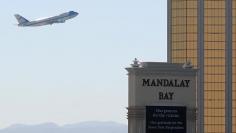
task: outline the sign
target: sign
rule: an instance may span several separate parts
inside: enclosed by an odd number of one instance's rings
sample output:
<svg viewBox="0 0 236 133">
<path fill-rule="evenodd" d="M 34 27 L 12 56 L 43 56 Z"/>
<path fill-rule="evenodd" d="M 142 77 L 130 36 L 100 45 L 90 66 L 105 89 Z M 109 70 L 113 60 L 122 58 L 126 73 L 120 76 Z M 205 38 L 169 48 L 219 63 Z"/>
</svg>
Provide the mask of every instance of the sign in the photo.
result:
<svg viewBox="0 0 236 133">
<path fill-rule="evenodd" d="M 132 65 L 126 69 L 128 72 L 128 78 L 129 82 L 128 85 L 129 89 L 128 90 L 129 94 L 128 101 L 128 132 L 131 133 L 196 133 L 196 116 L 198 115 L 196 111 L 196 86 L 197 88 L 196 81 L 197 69 L 194 69 L 191 64 L 187 63 L 183 64 L 168 63 L 154 62 L 138 62 L 136 59 Z"/>
<path fill-rule="evenodd" d="M 158 86 L 163 87 L 189 87 L 190 80 L 186 80 L 170 79 L 162 79 L 156 78 L 158 79 L 142 79 L 142 86 L 156 86 L 160 87 Z"/>
<path fill-rule="evenodd" d="M 186 133 L 186 107 L 182 106 L 146 106 L 146 133 Z"/>
</svg>

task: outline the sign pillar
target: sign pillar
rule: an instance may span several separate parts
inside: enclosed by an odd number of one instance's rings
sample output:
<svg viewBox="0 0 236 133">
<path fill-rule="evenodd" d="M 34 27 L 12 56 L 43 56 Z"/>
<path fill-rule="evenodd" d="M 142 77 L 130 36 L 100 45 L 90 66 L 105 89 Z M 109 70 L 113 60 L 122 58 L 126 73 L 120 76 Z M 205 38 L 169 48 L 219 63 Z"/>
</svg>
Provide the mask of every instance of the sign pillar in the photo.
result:
<svg viewBox="0 0 236 133">
<path fill-rule="evenodd" d="M 128 71 L 128 81 L 129 79 L 128 88 L 128 96 L 129 94 L 128 103 L 128 133 L 192 133 L 196 133 L 196 74 L 197 70 L 192 68 L 191 63 L 179 64 L 166 63 L 154 62 L 143 62 L 139 63 L 137 59 L 135 59 L 133 64 L 130 65 L 133 66 L 125 69 Z"/>
</svg>

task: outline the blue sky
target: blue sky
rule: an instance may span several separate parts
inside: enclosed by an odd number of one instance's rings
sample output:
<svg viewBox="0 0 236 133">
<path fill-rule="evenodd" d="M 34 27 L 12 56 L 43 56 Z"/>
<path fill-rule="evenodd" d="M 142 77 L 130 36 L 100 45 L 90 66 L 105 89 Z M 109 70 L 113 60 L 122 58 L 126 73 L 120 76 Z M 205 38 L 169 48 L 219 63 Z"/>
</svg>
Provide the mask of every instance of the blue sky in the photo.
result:
<svg viewBox="0 0 236 133">
<path fill-rule="evenodd" d="M 1 0 L 0 5 L 1 13 L 0 40 L 0 129 L 15 123 L 32 124 L 36 124 L 46 122 L 54 122 L 60 124 L 74 123 L 84 121 L 114 121 L 123 123 L 127 123 L 126 115 L 127 111 L 128 87 L 127 73 L 124 68 L 129 66 L 135 57 L 142 61 L 166 61 L 167 27 L 167 4 L 166 0 L 81 0 L 40 0 L 36 1 L 28 0 Z M 30 20 L 59 14 L 70 10 L 74 10 L 80 13 L 77 17 L 62 24 L 31 28 L 23 28 L 15 26 L 17 22 L 13 15 L 18 13 Z"/>
</svg>

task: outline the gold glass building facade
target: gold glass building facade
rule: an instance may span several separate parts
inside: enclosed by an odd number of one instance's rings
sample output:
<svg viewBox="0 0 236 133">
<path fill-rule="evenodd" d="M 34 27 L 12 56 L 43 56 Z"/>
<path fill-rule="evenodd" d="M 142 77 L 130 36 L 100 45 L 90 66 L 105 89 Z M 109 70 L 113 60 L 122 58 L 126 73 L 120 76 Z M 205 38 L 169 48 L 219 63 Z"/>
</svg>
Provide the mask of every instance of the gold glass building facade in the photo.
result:
<svg viewBox="0 0 236 133">
<path fill-rule="evenodd" d="M 232 64 L 233 64 L 232 68 L 233 72 L 233 79 L 232 98 L 233 100 L 232 105 L 233 111 L 232 115 L 233 119 L 232 121 L 233 127 L 233 132 L 236 133 L 236 0 L 233 0 L 232 5 L 233 5 L 232 10 L 232 17 L 233 15 L 232 22 L 232 43 L 233 55 L 233 59 Z"/>
<path fill-rule="evenodd" d="M 200 90 L 198 90 L 198 132 L 203 133 L 236 133 L 236 0 L 168 0 L 168 62 L 177 63 L 182 63 L 190 60 L 195 67 L 199 69 L 198 82 L 198 86 Z"/>
</svg>

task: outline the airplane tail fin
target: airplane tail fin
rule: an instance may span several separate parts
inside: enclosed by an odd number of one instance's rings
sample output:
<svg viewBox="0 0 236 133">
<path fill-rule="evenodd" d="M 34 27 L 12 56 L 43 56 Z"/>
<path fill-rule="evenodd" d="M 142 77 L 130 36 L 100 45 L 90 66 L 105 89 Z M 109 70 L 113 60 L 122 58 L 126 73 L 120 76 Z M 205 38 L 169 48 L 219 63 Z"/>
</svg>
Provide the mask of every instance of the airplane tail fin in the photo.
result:
<svg viewBox="0 0 236 133">
<path fill-rule="evenodd" d="M 16 14 L 14 15 L 17 20 L 19 24 L 27 22 L 30 22 L 28 20 L 18 14 Z"/>
</svg>

